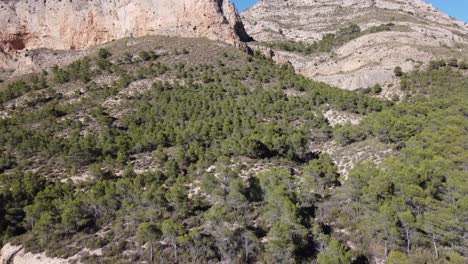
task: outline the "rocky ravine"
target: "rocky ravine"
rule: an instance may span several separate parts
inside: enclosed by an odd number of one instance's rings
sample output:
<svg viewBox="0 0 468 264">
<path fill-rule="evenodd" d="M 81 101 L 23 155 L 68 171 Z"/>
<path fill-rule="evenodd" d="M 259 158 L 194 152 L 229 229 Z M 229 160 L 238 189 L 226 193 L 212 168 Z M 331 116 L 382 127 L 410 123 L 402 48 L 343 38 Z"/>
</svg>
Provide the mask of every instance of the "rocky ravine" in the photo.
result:
<svg viewBox="0 0 468 264">
<path fill-rule="evenodd" d="M 240 47 L 242 41 L 249 39 L 235 7 L 229 0 L 91 0 L 69 0 L 65 1 L 55 0 L 40 1 L 34 0 L 5 0 L 0 3 L 0 25 L 7 25 L 0 32 L 0 68 L 20 68 L 25 65 L 31 64 L 27 51 L 42 48 L 58 50 L 79 50 L 126 37 L 139 37 L 149 35 L 160 35 L 190 37 L 206 37 L 212 40 L 222 41 Z"/>
<path fill-rule="evenodd" d="M 241 14 L 248 32 L 255 40 L 264 42 L 282 40 L 313 42 L 321 38 L 324 34 L 334 32 L 353 23 L 357 24 L 364 30 L 370 27 L 390 23 L 396 24 L 393 30 L 364 35 L 347 43 L 330 53 L 322 54 L 314 54 L 309 56 L 274 50 L 274 58 L 281 62 L 291 62 L 297 71 L 311 78 L 317 79 L 350 90 L 372 86 L 376 84 L 392 84 L 395 77 L 393 73 L 395 66 L 402 66 L 404 71 L 408 71 L 420 64 L 433 59 L 453 57 L 468 60 L 468 25 L 452 18 L 422 0 L 267 0 L 263 0 Z"/>
</svg>

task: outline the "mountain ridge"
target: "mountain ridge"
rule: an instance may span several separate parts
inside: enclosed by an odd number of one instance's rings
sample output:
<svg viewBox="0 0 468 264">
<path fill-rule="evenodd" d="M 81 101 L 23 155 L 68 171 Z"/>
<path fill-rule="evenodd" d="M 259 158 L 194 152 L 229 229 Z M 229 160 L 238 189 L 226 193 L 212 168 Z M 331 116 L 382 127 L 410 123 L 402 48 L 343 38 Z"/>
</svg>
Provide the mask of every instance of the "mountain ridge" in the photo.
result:
<svg viewBox="0 0 468 264">
<path fill-rule="evenodd" d="M 310 1 L 298 0 L 287 1 L 262 1 L 241 14 L 248 33 L 258 41 L 263 42 L 285 41 L 311 43 L 319 41 L 328 34 L 332 33 L 336 35 L 341 29 L 354 25 L 359 26 L 361 33 L 387 25 L 391 25 L 389 29 L 366 32 L 334 48 L 330 51 L 306 56 L 300 54 L 273 49 L 277 61 L 291 63 L 298 72 L 310 78 L 317 79 L 342 88 L 353 90 L 370 87 L 376 84 L 395 87 L 395 77 L 393 71 L 397 65 L 407 71 L 433 60 L 452 57 L 462 60 L 467 60 L 466 52 L 468 45 L 468 25 L 450 17 L 424 1 L 369 0 L 363 1 L 348 0 L 326 1 Z M 397 92 L 393 89 L 383 89 L 389 98 Z"/>
</svg>

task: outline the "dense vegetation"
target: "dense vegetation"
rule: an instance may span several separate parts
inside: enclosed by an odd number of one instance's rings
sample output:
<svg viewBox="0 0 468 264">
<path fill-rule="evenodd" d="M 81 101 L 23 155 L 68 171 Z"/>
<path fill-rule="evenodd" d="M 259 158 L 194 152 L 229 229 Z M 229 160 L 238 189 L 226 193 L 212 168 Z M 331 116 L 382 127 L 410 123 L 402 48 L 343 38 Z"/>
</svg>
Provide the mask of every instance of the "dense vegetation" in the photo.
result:
<svg viewBox="0 0 468 264">
<path fill-rule="evenodd" d="M 29 250 L 37 252 L 45 250 L 51 256 L 70 257 L 86 248 L 81 260 L 88 263 L 133 263 L 145 261 L 180 263 L 224 262 L 229 263 L 366 263 L 373 258 L 387 258 L 389 263 L 465 263 L 468 215 L 468 185 L 466 177 L 466 133 L 468 109 L 464 104 L 468 90 L 466 76 L 445 66 L 401 75 L 406 93 L 405 102 L 398 105 L 308 80 L 258 54 L 252 57 L 228 49 L 215 56 L 220 59 L 210 64 L 189 65 L 183 62 L 191 51 L 185 47 L 182 52 L 162 55 L 152 50 L 116 57 L 107 50 L 100 50 L 96 56 L 80 60 L 64 68 L 55 67 L 48 72 L 4 84 L 0 91 L 2 107 L 10 116 L 0 120 L 0 233 L 3 242 L 21 243 Z M 310 145 L 335 140 L 344 145 L 368 139 L 377 138 L 395 149 L 395 154 L 378 166 L 372 163 L 358 164 L 346 180 L 339 175 L 331 157 L 311 149 Z M 360 125 L 331 128 L 321 112 L 326 107 L 367 116 Z M 73 182 L 73 177 L 90 174 L 85 181 Z M 165 56 L 181 59 L 171 64 L 164 63 Z"/>
<path fill-rule="evenodd" d="M 315 53 L 326 52 L 331 52 L 335 48 L 339 47 L 346 43 L 363 35 L 375 33 L 385 31 L 390 31 L 394 28 L 394 24 L 390 23 L 371 27 L 365 30 L 361 30 L 359 26 L 355 24 L 352 24 L 346 27 L 340 29 L 335 33 L 328 33 L 324 35 L 321 39 L 312 43 L 289 41 L 279 41 L 269 42 L 265 43 L 268 47 L 275 48 L 287 51 L 298 52 L 308 55 Z"/>
<path fill-rule="evenodd" d="M 324 214 L 332 219 L 340 226 L 351 229 L 358 239 L 359 244 L 384 244 L 386 252 L 398 248 L 410 256 L 409 263 L 436 263 L 442 254 L 454 254 L 450 249 L 465 256 L 456 258 L 449 263 L 462 263 L 466 261 L 468 244 L 466 239 L 468 234 L 468 181 L 466 168 L 468 155 L 466 147 L 468 123 L 467 119 L 468 79 L 465 75 L 449 67 L 440 67 L 424 70 L 417 70 L 401 78 L 402 89 L 406 92 L 405 102 L 376 114 L 372 114 L 365 118 L 359 126 L 343 127 L 335 131 L 336 139 L 344 145 L 370 137 L 374 137 L 401 150 L 394 158 L 388 158 L 379 168 L 373 164 L 362 164 L 353 170 L 346 184 L 340 191 L 347 194 L 331 202 L 339 206 Z M 433 254 L 425 252 L 432 246 Z M 353 197 L 350 201 L 345 197 Z M 348 218 L 351 213 L 354 218 Z"/>
</svg>

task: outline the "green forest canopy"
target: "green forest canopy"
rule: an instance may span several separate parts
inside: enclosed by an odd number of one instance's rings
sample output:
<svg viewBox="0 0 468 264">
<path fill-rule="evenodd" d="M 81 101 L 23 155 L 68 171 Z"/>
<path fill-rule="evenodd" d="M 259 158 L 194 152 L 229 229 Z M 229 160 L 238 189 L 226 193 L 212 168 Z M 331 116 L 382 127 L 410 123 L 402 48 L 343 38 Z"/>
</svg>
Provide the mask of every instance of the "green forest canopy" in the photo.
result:
<svg viewBox="0 0 468 264">
<path fill-rule="evenodd" d="M 64 68 L 57 67 L 24 80 L 4 84 L 0 91 L 1 106 L 6 109 L 11 101 L 31 94 L 28 104 L 0 122 L 0 233 L 3 242 L 21 243 L 29 250 L 36 252 L 44 250 L 51 256 L 70 257 L 84 248 L 102 250 L 102 256 L 89 254 L 81 260 L 90 263 L 133 263 L 145 260 L 202 263 L 210 261 L 284 263 L 308 262 L 329 263 L 362 263 L 375 257 L 388 257 L 388 263 L 464 263 L 467 256 L 468 192 L 467 173 L 467 76 L 448 66 L 417 71 L 400 76 L 406 95 L 403 103 L 397 105 L 309 80 L 257 54 L 253 57 L 224 53 L 222 62 L 191 66 L 180 63 L 165 65 L 153 51 L 116 58 L 109 51 L 101 50 L 96 57 L 82 59 Z M 379 165 L 368 163 L 357 165 L 346 180 L 341 179 L 331 157 L 321 153 L 310 153 L 309 144 L 334 140 L 345 145 L 374 137 L 396 149 L 396 154 Z M 360 125 L 331 128 L 320 112 L 325 106 L 366 116 Z M 127 95 L 118 108 L 122 115 L 103 107 L 103 102 L 128 89 L 130 84 L 140 80 L 153 80 L 146 91 L 133 95 Z M 148 153 L 158 168 L 137 174 L 129 162 L 136 156 Z M 77 184 L 51 177 L 54 168 L 61 168 L 66 179 L 85 169 L 92 174 L 92 181 Z M 246 159 L 253 164 L 270 164 L 263 172 L 246 178 L 237 164 Z M 84 87 L 84 92 L 68 102 L 56 88 L 72 84 Z M 117 80 L 109 84 L 100 84 L 94 81 L 102 75 L 114 75 Z M 286 91 L 293 91 L 301 96 L 285 96 Z M 200 189 L 197 193 L 191 188 L 197 181 Z M 191 51 L 185 50 L 175 56 L 184 56 Z"/>
</svg>

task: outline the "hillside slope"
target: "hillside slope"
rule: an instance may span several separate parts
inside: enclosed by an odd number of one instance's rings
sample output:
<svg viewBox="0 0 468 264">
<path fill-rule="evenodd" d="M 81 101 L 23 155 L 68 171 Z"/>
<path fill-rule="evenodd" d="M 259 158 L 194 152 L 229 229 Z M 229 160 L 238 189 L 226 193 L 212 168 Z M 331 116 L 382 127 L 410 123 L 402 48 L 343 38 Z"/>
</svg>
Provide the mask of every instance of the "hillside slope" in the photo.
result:
<svg viewBox="0 0 468 264">
<path fill-rule="evenodd" d="M 463 54 L 449 60 L 456 52 L 446 44 L 432 47 L 416 45 L 403 21 L 423 26 L 413 11 L 407 14 L 388 24 L 381 12 L 377 24 L 338 24 L 329 20 L 334 35 L 326 34 L 316 43 L 298 42 L 281 38 L 248 44 L 261 49 L 249 54 L 228 43 L 188 34 L 191 38 L 161 36 L 127 37 L 79 50 L 36 49 L 1 53 L 11 58 L 18 55 L 17 67 L 28 61 L 35 71 L 28 74 L 6 70 L 0 71 L 0 247 L 0 264 L 40 264 L 231 263 L 405 264 L 409 263 L 466 264 L 468 257 L 468 133 L 468 64 L 462 62 Z M 401 71 L 392 69 L 388 85 L 355 91 L 344 90 L 303 76 L 295 71 L 288 61 L 298 69 L 312 60 L 333 60 L 344 50 L 359 60 L 372 60 L 353 48 L 355 43 L 366 39 L 371 47 L 376 36 L 393 34 L 398 41 L 412 43 L 392 45 L 393 37 L 383 45 L 391 51 L 421 52 L 444 58 L 418 68 L 419 61 L 408 60 Z M 416 5 L 423 2 L 371 1 L 346 1 L 332 2 L 328 13 L 338 4 L 357 12 L 373 10 L 380 4 Z M 287 9 L 313 2 L 289 0 L 268 2 Z M 435 22 L 428 18 L 426 26 L 452 31 L 451 20 Z M 211 3 L 220 8 L 229 2 L 205 0 L 191 3 Z M 232 28 L 227 19 L 216 20 L 218 28 Z M 74 6 L 75 1 L 58 3 L 48 0 L 49 5 Z M 4 4 L 21 6 L 21 1 L 7 0 Z M 399 63 L 400 57 L 390 54 L 381 61 L 393 58 Z M 463 36 L 456 40 L 444 39 L 447 43 L 461 43 Z M 106 6 L 122 0 L 99 1 Z M 399 97 L 385 99 L 395 90 Z M 391 14 L 406 13 L 393 8 Z M 373 61 L 375 68 L 385 64 Z M 119 26 L 125 27 L 126 21 L 119 21 Z M 328 6 L 321 0 L 319 8 Z"/>
<path fill-rule="evenodd" d="M 468 217 L 466 166 L 467 150 L 459 144 L 467 141 L 467 72 L 448 66 L 408 73 L 400 77 L 407 101 L 398 105 L 363 94 L 331 87 L 296 74 L 286 65 L 278 65 L 258 53 L 251 57 L 237 49 L 204 39 L 147 37 L 136 39 L 123 39 L 89 51 L 89 55 L 68 65 L 6 80 L 0 87 L 0 244 L 5 244 L 0 261 L 11 263 L 109 263 L 189 263 L 330 263 L 377 262 L 385 259 L 407 263 L 462 263 L 468 255 L 466 241 Z M 330 113 L 340 113 L 354 124 L 343 124 Z"/>
<path fill-rule="evenodd" d="M 179 236 L 186 235 L 185 247 L 176 240 L 179 255 L 175 258 L 164 239 L 155 244 L 159 257 L 167 259 L 167 263 L 191 262 L 199 258 L 201 262 L 256 261 L 263 253 L 260 242 L 270 230 L 271 221 L 259 217 L 256 204 L 260 201 L 258 186 L 248 182 L 257 181 L 259 173 L 277 168 L 281 174 L 291 171 L 300 174 L 307 162 L 318 157 L 317 150 L 308 147 L 310 142 L 320 143 L 330 140 L 331 130 L 321 111 L 330 108 L 362 115 L 389 107 L 390 103 L 311 81 L 259 55 L 253 57 L 231 46 L 221 46 L 205 39 L 193 39 L 158 37 L 147 37 L 134 40 L 123 39 L 91 51 L 90 55 L 67 66 L 51 68 L 39 73 L 8 80 L 0 87 L 0 104 L 2 108 L 0 122 L 0 238 L 22 245 L 24 249 L 10 259 L 16 264 L 31 258 L 29 251 L 37 253 L 45 251 L 57 261 L 79 260 L 85 263 L 141 263 L 148 259 L 146 239 L 137 229 L 153 222 L 172 224 L 174 231 Z M 247 236 L 253 249 L 241 250 L 240 236 Z M 21 248 L 6 245 L 5 258 Z M 242 214 L 237 214 L 237 195 L 244 207 Z M 215 213 L 228 205 L 235 211 Z M 330 158 L 324 158 L 325 165 L 333 167 Z M 256 218 L 266 222 L 260 226 L 254 223 Z M 336 182 L 339 176 L 335 171 L 331 181 Z"/>
<path fill-rule="evenodd" d="M 293 64 L 296 70 L 308 77 L 323 81 L 350 90 L 371 87 L 378 83 L 384 87 L 396 85 L 393 71 L 396 66 L 401 66 L 404 71 L 409 71 L 421 64 L 435 59 L 452 57 L 462 60 L 467 60 L 468 40 L 468 25 L 449 17 L 422 0 L 399 1 L 395 0 L 366 0 L 362 1 L 344 0 L 327 1 L 321 0 L 292 0 L 288 1 L 264 0 L 241 14 L 248 33 L 258 41 L 267 43 L 276 42 L 303 42 L 311 44 L 315 41 L 319 41 L 329 33 L 340 34 L 340 29 L 346 29 L 353 25 L 358 25 L 360 32 L 346 32 L 345 40 L 338 43 L 325 52 L 316 52 L 312 55 L 294 52 L 285 52 L 274 46 L 275 59 L 281 62 L 288 61 Z"/>
</svg>

